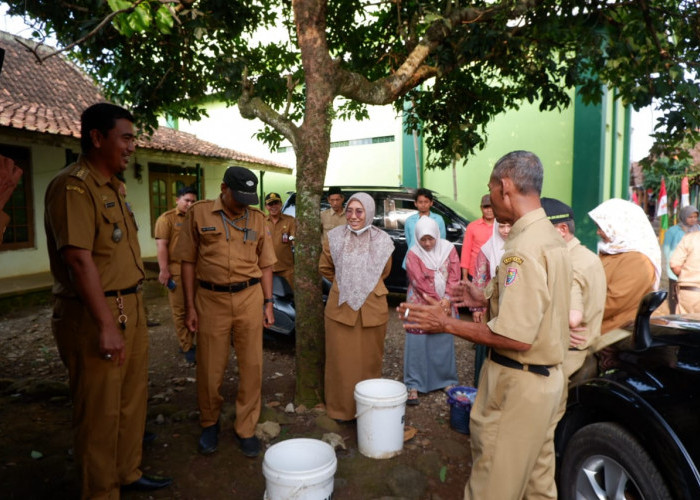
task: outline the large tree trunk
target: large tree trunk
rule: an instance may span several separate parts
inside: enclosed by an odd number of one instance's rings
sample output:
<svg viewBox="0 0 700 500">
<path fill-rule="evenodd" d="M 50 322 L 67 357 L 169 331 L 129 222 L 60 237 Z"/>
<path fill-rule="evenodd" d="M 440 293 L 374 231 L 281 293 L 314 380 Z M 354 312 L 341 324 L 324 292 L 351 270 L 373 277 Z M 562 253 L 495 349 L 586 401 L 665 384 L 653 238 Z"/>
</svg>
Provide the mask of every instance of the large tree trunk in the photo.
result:
<svg viewBox="0 0 700 500">
<path fill-rule="evenodd" d="M 320 202 L 330 148 L 330 139 L 332 104 L 336 94 L 335 81 L 335 66 L 328 54 L 325 36 L 325 0 L 295 0 L 294 11 L 305 76 L 306 92 L 306 104 L 304 122 L 298 130 L 295 145 L 297 165 L 297 192 L 298 236 L 295 265 L 297 326 L 296 331 L 296 403 L 311 406 L 322 400 L 323 374 L 325 351 L 324 319 L 321 295 L 321 280 L 318 270 L 321 237 L 320 214 Z"/>
</svg>

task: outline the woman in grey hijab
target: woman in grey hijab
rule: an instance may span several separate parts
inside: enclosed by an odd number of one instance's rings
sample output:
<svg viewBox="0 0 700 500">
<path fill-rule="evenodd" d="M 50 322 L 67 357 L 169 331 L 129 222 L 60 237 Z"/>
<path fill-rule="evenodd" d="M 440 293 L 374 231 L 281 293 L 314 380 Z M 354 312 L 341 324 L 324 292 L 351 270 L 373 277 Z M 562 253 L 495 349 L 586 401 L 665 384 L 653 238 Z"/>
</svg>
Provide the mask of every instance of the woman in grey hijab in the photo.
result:
<svg viewBox="0 0 700 500">
<path fill-rule="evenodd" d="M 675 314 L 678 301 L 677 276 L 672 270 L 669 264 L 671 255 L 685 234 L 700 230 L 698 223 L 698 217 L 699 211 L 695 206 L 689 205 L 681 209 L 679 215 L 680 222 L 667 230 L 664 237 L 662 249 L 666 264 L 666 270 L 669 282 L 668 287 L 669 291 L 668 300 L 669 307 L 671 314 Z"/>
<path fill-rule="evenodd" d="M 347 225 L 336 227 L 328 232 L 328 238 L 324 242 L 319 268 L 321 274 L 332 282 L 325 310 L 325 330 L 326 348 L 325 371 L 325 397 L 328 416 L 340 421 L 351 421 L 355 419 L 356 408 L 354 397 L 355 384 L 363 380 L 381 377 L 385 335 L 388 318 L 387 289 L 383 283 L 391 269 L 391 257 L 394 247 L 392 240 L 386 233 L 372 225 L 375 212 L 375 203 L 370 195 L 360 192 L 350 197 L 346 206 Z"/>
</svg>

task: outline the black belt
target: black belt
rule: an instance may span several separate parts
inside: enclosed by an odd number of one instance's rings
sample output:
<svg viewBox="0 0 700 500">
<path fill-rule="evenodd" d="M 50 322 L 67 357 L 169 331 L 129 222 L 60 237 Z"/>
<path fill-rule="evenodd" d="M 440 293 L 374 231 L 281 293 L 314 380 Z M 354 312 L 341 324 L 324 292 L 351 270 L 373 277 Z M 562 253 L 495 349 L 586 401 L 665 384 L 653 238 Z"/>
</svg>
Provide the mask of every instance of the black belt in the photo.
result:
<svg viewBox="0 0 700 500">
<path fill-rule="evenodd" d="M 549 376 L 551 366 L 530 364 L 522 364 L 512 359 L 502 355 L 491 349 L 490 350 L 489 358 L 493 361 L 503 366 L 519 370 L 532 372 L 544 376 Z"/>
<path fill-rule="evenodd" d="M 245 289 L 260 282 L 260 278 L 253 278 L 244 282 L 236 283 L 232 283 L 227 285 L 223 285 L 213 284 L 205 281 L 199 280 L 199 285 L 203 288 L 212 291 L 219 292 L 236 293 Z"/>
<path fill-rule="evenodd" d="M 679 286 L 680 290 L 691 291 L 700 292 L 700 288 L 699 287 L 691 286 Z"/>
<path fill-rule="evenodd" d="M 112 290 L 104 292 L 105 297 L 111 297 L 122 296 L 131 294 L 136 293 L 141 290 L 140 283 L 132 287 L 120 290 Z"/>
</svg>

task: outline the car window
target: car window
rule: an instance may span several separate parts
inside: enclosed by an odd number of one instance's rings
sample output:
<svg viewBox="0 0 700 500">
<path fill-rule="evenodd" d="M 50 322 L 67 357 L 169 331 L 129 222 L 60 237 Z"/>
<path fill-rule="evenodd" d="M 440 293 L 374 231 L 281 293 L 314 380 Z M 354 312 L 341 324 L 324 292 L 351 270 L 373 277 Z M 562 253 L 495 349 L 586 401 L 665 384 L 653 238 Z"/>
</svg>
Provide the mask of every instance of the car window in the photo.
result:
<svg viewBox="0 0 700 500">
<path fill-rule="evenodd" d="M 391 205 L 392 211 L 387 213 L 384 220 L 392 226 L 386 228 L 401 230 L 404 230 L 406 219 L 417 212 L 413 200 L 404 198 L 392 197 L 391 199 Z"/>
</svg>

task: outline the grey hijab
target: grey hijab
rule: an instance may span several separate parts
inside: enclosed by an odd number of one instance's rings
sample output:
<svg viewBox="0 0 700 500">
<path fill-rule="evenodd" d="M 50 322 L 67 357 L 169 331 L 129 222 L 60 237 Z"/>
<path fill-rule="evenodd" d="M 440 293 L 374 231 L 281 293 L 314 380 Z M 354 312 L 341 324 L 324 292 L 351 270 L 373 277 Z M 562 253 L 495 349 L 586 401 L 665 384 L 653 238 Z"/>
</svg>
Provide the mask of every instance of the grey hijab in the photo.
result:
<svg viewBox="0 0 700 500">
<path fill-rule="evenodd" d="M 687 221 L 688 217 L 695 213 L 700 213 L 696 207 L 691 205 L 687 205 L 681 209 L 679 214 L 680 224 L 684 232 L 694 232 L 700 230 L 700 227 L 697 223 L 693 225 L 689 225 Z"/>
<path fill-rule="evenodd" d="M 338 306 L 346 302 L 355 311 L 360 309 L 379 281 L 383 270 L 394 249 L 393 241 L 385 232 L 372 225 L 376 209 L 373 198 L 366 193 L 361 192 L 355 194 L 348 199 L 346 207 L 354 200 L 360 201 L 365 211 L 366 217 L 364 228 L 357 230 L 352 230 L 348 225 L 340 226 L 329 231 L 328 235 L 331 257 L 335 267 L 335 278 L 340 292 Z"/>
</svg>

